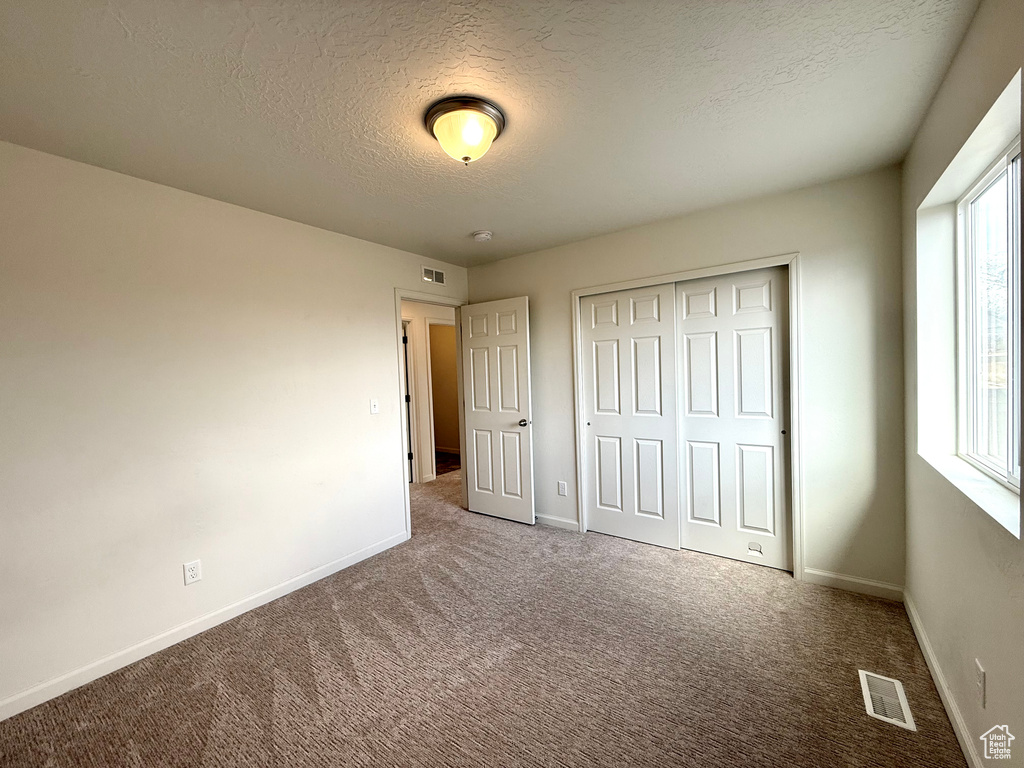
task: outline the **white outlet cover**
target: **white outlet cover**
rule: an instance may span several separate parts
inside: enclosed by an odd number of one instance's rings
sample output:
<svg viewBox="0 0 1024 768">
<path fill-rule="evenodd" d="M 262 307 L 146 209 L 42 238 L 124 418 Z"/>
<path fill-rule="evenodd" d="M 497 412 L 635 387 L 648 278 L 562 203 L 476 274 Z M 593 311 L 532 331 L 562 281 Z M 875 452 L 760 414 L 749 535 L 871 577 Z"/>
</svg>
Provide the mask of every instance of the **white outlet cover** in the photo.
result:
<svg viewBox="0 0 1024 768">
<path fill-rule="evenodd" d="M 378 414 L 380 410 L 379 403 L 378 399 L 371 399 L 370 404 L 370 414 Z"/>
<path fill-rule="evenodd" d="M 563 496 L 567 496 L 567 483 L 564 481 L 559 481 L 557 486 L 558 490 L 558 495 Z"/>
<path fill-rule="evenodd" d="M 194 583 L 200 581 L 202 577 L 201 564 L 201 560 L 198 560 L 183 564 L 183 568 L 184 582 L 186 586 Z"/>
</svg>

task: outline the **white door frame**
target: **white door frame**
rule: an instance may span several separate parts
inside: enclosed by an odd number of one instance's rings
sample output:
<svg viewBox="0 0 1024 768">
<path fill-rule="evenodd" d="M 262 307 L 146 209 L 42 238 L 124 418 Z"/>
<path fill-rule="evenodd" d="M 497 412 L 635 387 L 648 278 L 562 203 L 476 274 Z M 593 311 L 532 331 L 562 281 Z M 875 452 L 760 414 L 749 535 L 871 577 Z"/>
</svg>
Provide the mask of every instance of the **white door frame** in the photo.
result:
<svg viewBox="0 0 1024 768">
<path fill-rule="evenodd" d="M 408 410 L 403 406 L 406 393 L 405 378 L 402 374 L 403 368 L 403 352 L 401 340 L 403 333 L 402 302 L 404 300 L 455 308 L 456 345 L 457 349 L 456 361 L 458 382 L 460 461 L 464 463 L 465 450 L 464 439 L 464 402 L 462 386 L 461 337 L 460 308 L 469 303 L 467 300 L 425 293 L 395 287 L 396 349 L 396 359 L 399 366 L 399 397 L 401 417 L 401 430 L 403 450 L 404 501 L 406 525 L 406 534 L 411 536 L 411 514 L 409 486 L 411 480 L 409 462 L 404 459 L 410 450 L 409 437 Z M 462 505 L 468 508 L 468 491 L 465 473 L 462 473 Z"/>
<path fill-rule="evenodd" d="M 401 329 L 400 338 L 401 344 L 399 348 L 405 375 L 400 385 L 402 396 L 399 403 L 404 406 L 403 424 L 405 428 L 405 434 L 409 447 L 417 442 L 413 427 L 417 421 L 412 400 L 404 401 L 406 396 L 411 390 L 413 382 L 412 362 L 410 359 L 408 345 L 412 321 L 403 317 L 401 321 Z M 416 464 L 406 451 L 405 455 L 409 473 L 406 478 L 407 483 L 416 482 L 417 476 Z"/>
<path fill-rule="evenodd" d="M 800 253 L 791 253 L 781 255 L 583 288 L 572 292 L 574 400 L 576 459 L 577 510 L 580 533 L 588 531 L 585 504 L 584 408 L 581 303 L 583 297 L 592 295 L 738 273 L 771 267 L 788 266 L 789 312 L 789 332 L 790 424 L 790 464 L 791 482 L 790 507 L 793 541 L 793 574 L 795 579 L 804 580 L 803 490 L 802 471 L 800 406 L 801 364 L 801 333 Z M 677 443 L 680 429 L 677 416 Z"/>
</svg>

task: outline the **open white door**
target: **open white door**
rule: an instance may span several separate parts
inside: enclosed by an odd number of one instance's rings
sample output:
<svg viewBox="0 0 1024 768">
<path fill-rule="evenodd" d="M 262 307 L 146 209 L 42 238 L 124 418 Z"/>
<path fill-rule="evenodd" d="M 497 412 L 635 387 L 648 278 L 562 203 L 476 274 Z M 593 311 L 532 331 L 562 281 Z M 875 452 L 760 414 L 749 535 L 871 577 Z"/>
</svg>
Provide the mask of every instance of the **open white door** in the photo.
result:
<svg viewBox="0 0 1024 768">
<path fill-rule="evenodd" d="M 469 508 L 473 511 L 530 524 L 535 522 L 534 488 L 533 483 L 529 331 L 527 296 L 465 306 L 461 308 L 466 443 L 466 466 Z"/>
</svg>

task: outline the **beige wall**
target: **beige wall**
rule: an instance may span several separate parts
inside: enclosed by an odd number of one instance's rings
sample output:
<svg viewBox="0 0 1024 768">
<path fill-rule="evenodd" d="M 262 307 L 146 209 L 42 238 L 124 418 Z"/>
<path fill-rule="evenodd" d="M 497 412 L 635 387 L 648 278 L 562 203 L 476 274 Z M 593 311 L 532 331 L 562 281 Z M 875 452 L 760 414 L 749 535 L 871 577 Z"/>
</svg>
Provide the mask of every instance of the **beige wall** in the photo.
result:
<svg viewBox="0 0 1024 768">
<path fill-rule="evenodd" d="M 1018 749 L 1024 729 L 1024 545 L 993 520 L 919 456 L 917 339 L 927 339 L 931 329 L 917 328 L 916 210 L 1024 61 L 1024 4 L 1018 0 L 984 0 L 924 121 L 904 165 L 903 187 L 907 445 L 907 597 L 936 677 L 961 738 L 979 766 L 980 735 L 995 724 L 1006 724 L 1017 737 L 1014 765 L 1024 765 L 1024 749 Z M 975 688 L 974 658 L 980 659 L 987 672 L 988 704 L 982 710 Z"/>
<path fill-rule="evenodd" d="M 430 376 L 430 368 L 428 364 L 428 328 L 432 322 L 455 323 L 455 308 L 414 301 L 402 300 L 401 307 L 403 320 L 408 320 L 408 345 L 412 391 L 413 449 L 415 469 L 414 482 L 429 482 L 435 478 L 434 442 L 432 438 L 432 410 Z M 458 448 L 457 427 L 455 447 Z"/>
<path fill-rule="evenodd" d="M 434 445 L 436 450 L 459 452 L 459 432 L 458 393 L 455 326 L 431 324 L 429 328 L 431 368 L 431 388 L 434 422 Z"/>
<path fill-rule="evenodd" d="M 470 269 L 470 294 L 473 302 L 518 295 L 530 296 L 537 513 L 563 519 L 576 519 L 570 291 L 584 287 L 795 252 L 801 252 L 803 367 L 805 566 L 821 572 L 877 582 L 898 590 L 903 582 L 904 527 L 900 225 L 899 169 L 889 168 L 866 175 L 727 206 Z M 558 480 L 569 481 L 570 496 L 556 496 Z M 848 579 L 835 582 L 854 588 L 874 588 Z"/>
<path fill-rule="evenodd" d="M 447 266 L 449 285 L 443 289 L 420 282 L 420 257 L 0 142 L 0 638 L 0 718 L 64 690 L 406 537 L 395 287 L 465 298 L 466 270 Z M 182 584 L 182 562 L 202 558 L 203 581 L 187 588 Z M 370 415 L 370 398 L 380 399 L 380 414 Z"/>
</svg>

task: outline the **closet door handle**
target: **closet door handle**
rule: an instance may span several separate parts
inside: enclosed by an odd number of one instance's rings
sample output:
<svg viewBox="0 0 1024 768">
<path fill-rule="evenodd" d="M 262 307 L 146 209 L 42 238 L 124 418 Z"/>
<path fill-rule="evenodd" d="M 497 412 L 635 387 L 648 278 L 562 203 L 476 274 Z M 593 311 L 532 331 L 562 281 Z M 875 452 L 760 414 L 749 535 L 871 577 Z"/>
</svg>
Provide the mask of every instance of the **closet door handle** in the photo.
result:
<svg viewBox="0 0 1024 768">
<path fill-rule="evenodd" d="M 529 422 L 525 419 L 521 419 L 517 424 L 521 427 L 527 427 Z"/>
</svg>

